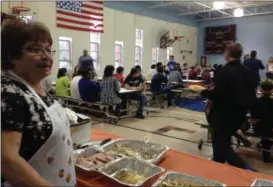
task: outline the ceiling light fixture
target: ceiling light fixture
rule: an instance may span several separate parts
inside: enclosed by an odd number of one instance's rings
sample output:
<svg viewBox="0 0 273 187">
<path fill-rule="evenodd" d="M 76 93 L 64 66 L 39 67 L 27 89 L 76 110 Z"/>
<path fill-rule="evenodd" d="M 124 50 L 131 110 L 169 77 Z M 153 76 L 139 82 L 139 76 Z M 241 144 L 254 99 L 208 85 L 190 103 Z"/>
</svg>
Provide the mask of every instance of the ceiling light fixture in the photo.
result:
<svg viewBox="0 0 273 187">
<path fill-rule="evenodd" d="M 234 17 L 240 17 L 244 16 L 244 10 L 242 8 L 239 8 L 235 9 L 233 13 Z"/>
<path fill-rule="evenodd" d="M 221 1 L 214 1 L 213 4 L 213 8 L 217 10 L 222 9 L 225 7 L 225 2 Z"/>
</svg>

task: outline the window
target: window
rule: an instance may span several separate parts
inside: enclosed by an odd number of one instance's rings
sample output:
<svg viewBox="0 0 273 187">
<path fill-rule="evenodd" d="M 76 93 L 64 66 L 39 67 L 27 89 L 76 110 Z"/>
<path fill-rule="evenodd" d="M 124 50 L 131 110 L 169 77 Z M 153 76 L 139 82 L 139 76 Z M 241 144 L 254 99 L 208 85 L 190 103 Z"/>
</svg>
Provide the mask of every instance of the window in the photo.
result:
<svg viewBox="0 0 273 187">
<path fill-rule="evenodd" d="M 62 68 L 67 68 L 69 70 L 73 69 L 72 68 L 72 38 L 66 37 L 59 37 L 59 63 L 60 61 L 59 67 Z"/>
<path fill-rule="evenodd" d="M 116 68 L 120 66 L 123 66 L 123 42 L 121 41 L 115 41 L 115 66 Z"/>
<path fill-rule="evenodd" d="M 152 64 L 156 64 L 158 61 L 159 52 L 159 48 L 158 47 L 156 48 L 152 48 Z"/>
<path fill-rule="evenodd" d="M 100 47 L 100 33 L 95 33 L 91 32 L 90 35 L 90 56 L 92 57 L 95 70 L 100 70 L 99 55 L 100 49 L 99 51 Z"/>
<path fill-rule="evenodd" d="M 170 55 L 173 55 L 173 51 L 172 47 L 167 47 L 167 62 L 169 59 Z"/>
<path fill-rule="evenodd" d="M 139 65 L 142 66 L 142 57 L 143 41 L 143 30 L 141 29 L 136 29 L 136 37 L 135 52 L 135 65 Z"/>
</svg>

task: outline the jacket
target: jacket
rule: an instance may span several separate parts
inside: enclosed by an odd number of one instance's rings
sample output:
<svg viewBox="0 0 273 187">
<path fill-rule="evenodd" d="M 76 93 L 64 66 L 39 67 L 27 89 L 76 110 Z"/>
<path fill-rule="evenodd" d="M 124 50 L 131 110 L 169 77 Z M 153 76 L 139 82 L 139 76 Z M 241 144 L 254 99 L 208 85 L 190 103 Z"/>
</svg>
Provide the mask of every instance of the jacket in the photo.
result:
<svg viewBox="0 0 273 187">
<path fill-rule="evenodd" d="M 265 69 L 265 68 L 261 60 L 255 58 L 253 59 L 249 59 L 244 61 L 243 64 L 243 65 L 249 69 L 253 72 L 253 76 L 255 77 L 256 82 L 260 82 L 260 77 L 259 72 L 260 68 L 261 70 Z"/>
<path fill-rule="evenodd" d="M 201 95 L 211 100 L 213 104 L 211 110 L 213 111 L 212 115 L 217 115 L 211 118 L 215 117 L 220 118 L 223 123 L 218 125 L 222 125 L 222 129 L 233 129 L 231 130 L 239 129 L 241 125 L 246 120 L 246 114 L 253 104 L 257 95 L 255 90 L 256 84 L 251 72 L 246 68 L 242 65 L 240 60 L 235 60 L 228 63 L 220 70 L 215 78 L 215 84 L 213 90 L 205 90 L 201 92 Z"/>
</svg>

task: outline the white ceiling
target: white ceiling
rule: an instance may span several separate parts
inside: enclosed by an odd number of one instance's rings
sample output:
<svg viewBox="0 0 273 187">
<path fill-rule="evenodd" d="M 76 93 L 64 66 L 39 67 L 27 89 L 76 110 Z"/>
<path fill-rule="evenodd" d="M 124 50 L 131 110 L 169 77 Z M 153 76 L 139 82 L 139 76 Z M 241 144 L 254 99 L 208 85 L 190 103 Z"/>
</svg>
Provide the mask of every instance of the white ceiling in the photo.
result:
<svg viewBox="0 0 273 187">
<path fill-rule="evenodd" d="M 125 3 L 133 3 L 134 5 L 144 7 L 148 9 L 152 9 L 158 11 L 169 13 L 176 16 L 187 16 L 191 15 L 196 17 L 196 21 L 206 21 L 218 19 L 224 19 L 234 17 L 233 14 L 234 9 L 238 8 L 242 8 L 244 11 L 244 16 L 253 16 L 260 15 L 273 14 L 273 1 L 225 1 L 225 5 L 223 9 L 219 10 L 213 9 L 213 1 L 174 1 L 167 0 L 163 1 L 130 1 Z"/>
</svg>

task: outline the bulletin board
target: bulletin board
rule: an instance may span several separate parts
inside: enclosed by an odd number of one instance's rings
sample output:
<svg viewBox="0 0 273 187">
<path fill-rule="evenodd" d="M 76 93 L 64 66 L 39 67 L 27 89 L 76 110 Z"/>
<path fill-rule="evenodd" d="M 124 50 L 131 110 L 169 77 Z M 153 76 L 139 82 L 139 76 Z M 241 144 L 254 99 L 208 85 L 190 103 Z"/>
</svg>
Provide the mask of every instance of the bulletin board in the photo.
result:
<svg viewBox="0 0 273 187">
<path fill-rule="evenodd" d="M 232 43 L 236 42 L 236 25 L 225 25 L 223 26 L 205 27 L 204 44 L 204 48 L 205 54 L 223 54 L 226 47 L 228 45 Z"/>
</svg>

